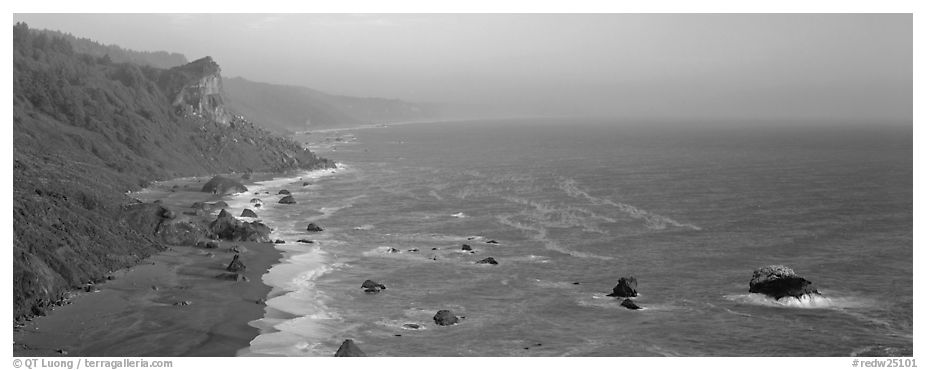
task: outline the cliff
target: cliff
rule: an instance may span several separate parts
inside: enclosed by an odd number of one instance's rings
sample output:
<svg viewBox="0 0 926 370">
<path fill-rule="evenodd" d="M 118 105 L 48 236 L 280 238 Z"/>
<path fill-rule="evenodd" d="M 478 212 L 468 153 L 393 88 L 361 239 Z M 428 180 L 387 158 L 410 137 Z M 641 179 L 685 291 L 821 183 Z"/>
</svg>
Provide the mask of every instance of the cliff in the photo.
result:
<svg viewBox="0 0 926 370">
<path fill-rule="evenodd" d="M 115 63 L 109 58 L 77 53 L 66 39 L 32 31 L 24 24 L 16 24 L 13 31 L 13 216 L 13 297 L 14 319 L 40 313 L 46 306 L 59 300 L 66 292 L 90 281 L 102 279 L 108 271 L 129 266 L 164 247 L 155 233 L 161 218 L 123 195 L 154 180 L 176 177 L 250 171 L 279 171 L 334 167 L 334 162 L 316 156 L 296 142 L 273 135 L 243 117 L 229 114 L 221 97 L 221 78 L 218 65 L 208 57 L 168 70 L 128 63 Z"/>
</svg>

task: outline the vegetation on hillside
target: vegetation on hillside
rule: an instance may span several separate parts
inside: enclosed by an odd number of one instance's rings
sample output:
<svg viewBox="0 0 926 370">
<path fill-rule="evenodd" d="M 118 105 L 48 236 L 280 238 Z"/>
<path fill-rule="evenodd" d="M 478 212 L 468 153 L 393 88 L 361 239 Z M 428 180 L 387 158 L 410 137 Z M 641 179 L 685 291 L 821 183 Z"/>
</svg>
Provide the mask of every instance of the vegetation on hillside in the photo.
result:
<svg viewBox="0 0 926 370">
<path fill-rule="evenodd" d="M 107 271 L 130 265 L 161 248 L 148 226 L 135 224 L 134 217 L 125 217 L 126 206 L 132 202 L 124 194 L 157 179 L 231 172 L 274 171 L 333 167 L 333 162 L 316 156 L 294 141 L 274 136 L 239 116 L 228 125 L 218 124 L 197 116 L 185 115 L 171 106 L 172 92 L 167 90 L 189 78 L 191 83 L 209 71 L 188 66 L 165 69 L 116 62 L 110 57 L 78 53 L 66 38 L 32 30 L 18 22 L 13 29 L 13 110 L 14 318 L 40 313 L 42 307 L 56 301 L 68 290 L 102 277 Z"/>
</svg>

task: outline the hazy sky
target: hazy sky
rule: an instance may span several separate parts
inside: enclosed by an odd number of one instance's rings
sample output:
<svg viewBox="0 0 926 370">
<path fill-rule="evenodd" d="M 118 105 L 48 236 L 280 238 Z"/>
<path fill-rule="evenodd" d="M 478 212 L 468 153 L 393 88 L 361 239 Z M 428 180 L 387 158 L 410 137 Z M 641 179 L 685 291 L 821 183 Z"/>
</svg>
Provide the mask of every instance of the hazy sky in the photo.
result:
<svg viewBox="0 0 926 370">
<path fill-rule="evenodd" d="M 681 119 L 910 121 L 912 116 L 912 16 L 908 14 L 509 14 L 219 14 L 94 14 L 18 14 L 13 19 L 29 23 L 30 27 L 55 29 L 133 49 L 176 51 L 192 60 L 209 54 L 220 64 L 226 77 L 240 76 L 257 81 L 305 86 L 336 94 L 399 98 L 414 101 L 504 105 L 541 113 L 588 114 Z"/>
</svg>

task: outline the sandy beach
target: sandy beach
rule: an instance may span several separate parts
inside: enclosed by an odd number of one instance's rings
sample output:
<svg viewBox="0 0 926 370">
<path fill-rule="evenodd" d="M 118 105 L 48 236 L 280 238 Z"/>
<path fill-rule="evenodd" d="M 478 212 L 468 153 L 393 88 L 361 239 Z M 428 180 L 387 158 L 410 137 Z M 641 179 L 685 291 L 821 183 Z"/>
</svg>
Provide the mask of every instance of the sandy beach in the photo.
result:
<svg viewBox="0 0 926 370">
<path fill-rule="evenodd" d="M 261 281 L 262 275 L 282 257 L 272 243 L 236 242 L 220 242 L 218 248 L 208 249 L 192 246 L 171 246 L 168 250 L 150 257 L 134 267 L 113 272 L 112 279 L 96 285 L 93 292 L 75 291 L 68 304 L 49 310 L 47 316 L 33 318 L 22 327 L 14 329 L 14 356 L 234 356 L 239 349 L 246 347 L 259 331 L 247 323 L 263 316 L 265 307 L 263 300 L 271 289 Z M 135 197 L 147 201 L 160 198 L 162 205 L 176 211 L 186 210 L 193 201 L 212 201 L 220 199 L 197 191 L 204 181 L 195 177 L 158 184 Z M 220 277 L 237 252 L 247 268 L 243 273 L 248 281 L 235 281 Z M 206 219 L 214 219 L 216 212 L 212 212 Z M 166 190 L 178 184 L 178 190 Z"/>
</svg>

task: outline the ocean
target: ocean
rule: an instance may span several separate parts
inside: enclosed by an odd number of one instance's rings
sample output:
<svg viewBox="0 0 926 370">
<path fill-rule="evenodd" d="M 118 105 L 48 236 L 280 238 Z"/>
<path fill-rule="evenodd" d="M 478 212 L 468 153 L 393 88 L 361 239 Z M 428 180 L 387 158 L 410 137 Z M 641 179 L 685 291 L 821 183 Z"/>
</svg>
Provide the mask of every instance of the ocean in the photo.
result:
<svg viewBox="0 0 926 370">
<path fill-rule="evenodd" d="M 312 149 L 340 163 L 339 170 L 314 172 L 258 183 L 261 219 L 274 228 L 272 237 L 283 239 L 284 258 L 262 278 L 272 288 L 264 318 L 250 323 L 262 332 L 239 355 L 331 356 L 344 339 L 353 339 L 368 356 L 796 356 L 913 355 L 913 179 L 912 127 L 887 125 L 711 124 L 631 124 L 606 120 L 557 118 L 412 124 L 310 134 L 305 137 Z M 811 300 L 773 300 L 747 291 L 753 270 L 772 264 L 785 264 L 812 282 L 824 297 Z M 641 311 L 628 310 L 608 294 L 620 277 L 637 279 Z M 457 326 L 435 326 L 431 316 L 445 308 L 464 318 Z M 359 286 L 368 278 L 388 287 L 378 294 L 365 293 Z M 231 208 L 245 208 L 255 195 L 249 192 L 230 199 Z M 279 189 L 291 190 L 297 205 L 277 204 Z M 310 221 L 325 229 L 321 233 L 306 232 Z M 498 265 L 475 264 L 487 256 L 498 260 Z M 314 244 L 296 242 L 308 237 Z"/>
</svg>

